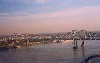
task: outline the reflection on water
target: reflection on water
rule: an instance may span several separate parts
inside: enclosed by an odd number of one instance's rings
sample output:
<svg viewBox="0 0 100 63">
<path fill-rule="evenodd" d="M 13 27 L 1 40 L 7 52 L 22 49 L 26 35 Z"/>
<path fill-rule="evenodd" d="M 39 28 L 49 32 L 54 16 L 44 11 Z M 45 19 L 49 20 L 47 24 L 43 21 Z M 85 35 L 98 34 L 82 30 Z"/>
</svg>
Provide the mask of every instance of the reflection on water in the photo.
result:
<svg viewBox="0 0 100 63">
<path fill-rule="evenodd" d="M 86 48 L 82 47 L 82 58 L 85 59 L 85 49 Z"/>
<path fill-rule="evenodd" d="M 74 51 L 74 59 L 75 63 L 80 63 L 80 62 L 85 59 L 85 48 L 83 47 L 79 50 L 80 49 L 76 49 L 72 50 Z M 81 61 L 79 60 L 81 59 Z M 80 57 L 80 55 L 81 55 L 81 56 Z"/>
<path fill-rule="evenodd" d="M 74 55 L 75 59 L 74 57 L 75 63 L 77 63 L 78 51 L 78 49 L 75 49 L 74 51 Z"/>
<path fill-rule="evenodd" d="M 7 51 L 0 51 L 0 63 L 79 63 L 92 54 L 100 52 L 100 41 L 91 41 L 93 40 L 89 41 L 88 40 L 86 41 L 85 42 L 85 47 L 78 46 L 80 47 L 77 48 L 79 49 L 73 50 L 72 46 L 73 48 L 73 41 L 69 41 L 61 43 L 55 43 L 45 44 L 35 45 L 28 48 L 12 49 L 11 49 Z M 81 42 L 83 41 L 78 41 L 78 45 L 81 45 Z M 99 61 L 100 61 L 100 60 L 96 60 Z"/>
</svg>

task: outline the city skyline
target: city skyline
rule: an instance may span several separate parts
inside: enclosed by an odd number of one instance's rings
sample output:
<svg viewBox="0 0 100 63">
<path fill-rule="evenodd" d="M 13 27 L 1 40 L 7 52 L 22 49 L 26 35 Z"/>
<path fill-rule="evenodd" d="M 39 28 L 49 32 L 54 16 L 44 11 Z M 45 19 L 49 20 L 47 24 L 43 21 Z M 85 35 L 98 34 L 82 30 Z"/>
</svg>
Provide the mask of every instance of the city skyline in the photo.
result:
<svg viewBox="0 0 100 63">
<path fill-rule="evenodd" d="M 62 32 L 66 32 L 70 31 L 74 29 L 76 30 L 80 30 L 84 29 L 90 31 L 100 31 L 99 26 L 100 28 L 100 3 L 99 5 L 100 0 L 69 0 L 0 0 L 0 35 L 3 34 L 21 33 L 49 33 Z"/>
</svg>

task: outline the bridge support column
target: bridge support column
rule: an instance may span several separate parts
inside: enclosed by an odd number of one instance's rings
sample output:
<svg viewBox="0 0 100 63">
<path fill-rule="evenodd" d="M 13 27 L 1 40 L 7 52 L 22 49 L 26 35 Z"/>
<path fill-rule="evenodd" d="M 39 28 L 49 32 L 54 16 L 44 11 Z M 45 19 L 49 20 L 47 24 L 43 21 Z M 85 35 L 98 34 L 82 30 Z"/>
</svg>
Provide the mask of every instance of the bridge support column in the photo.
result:
<svg viewBox="0 0 100 63">
<path fill-rule="evenodd" d="M 83 39 L 81 47 L 85 46 L 84 45 L 84 41 Z"/>
<path fill-rule="evenodd" d="M 77 49 L 78 48 L 77 44 L 77 40 L 74 40 L 74 45 L 73 49 Z"/>
</svg>

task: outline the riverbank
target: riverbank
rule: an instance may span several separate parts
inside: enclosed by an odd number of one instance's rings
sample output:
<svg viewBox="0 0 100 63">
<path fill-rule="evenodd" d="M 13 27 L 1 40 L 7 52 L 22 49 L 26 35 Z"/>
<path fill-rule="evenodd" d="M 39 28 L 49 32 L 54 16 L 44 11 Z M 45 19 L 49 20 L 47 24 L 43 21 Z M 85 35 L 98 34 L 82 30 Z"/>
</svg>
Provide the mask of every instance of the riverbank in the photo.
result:
<svg viewBox="0 0 100 63">
<path fill-rule="evenodd" d="M 23 43 L 20 45 L 9 44 L 3 45 L 0 47 L 0 50 L 4 50 L 8 49 L 6 50 L 10 49 L 14 49 L 18 48 L 29 47 L 34 45 L 45 44 L 54 43 L 58 43 L 71 42 L 69 41 L 73 42 L 73 43 L 69 44 L 69 45 L 73 44 L 72 48 L 74 45 L 74 41 L 75 40 L 63 40 L 61 41 L 56 41 L 48 42 L 50 41 L 45 42 L 47 41 L 43 42 L 27 42 Z M 83 40 L 76 40 L 81 43 L 82 43 Z M 78 45 L 81 46 L 81 45 L 82 44 Z M 96 40 L 91 40 L 94 41 Z M 86 39 L 85 41 L 87 41 Z M 91 41 L 90 39 L 89 41 Z M 77 42 L 77 44 L 78 44 L 78 43 Z"/>
<path fill-rule="evenodd" d="M 59 41 L 60 42 L 56 41 L 58 42 L 28 42 L 24 43 L 21 45 L 17 45 L 11 44 L 1 45 L 0 50 L 5 50 L 8 49 L 6 50 L 11 49 L 20 48 L 25 47 L 29 47 L 33 45 L 45 44 L 54 43 L 62 43 Z"/>
</svg>

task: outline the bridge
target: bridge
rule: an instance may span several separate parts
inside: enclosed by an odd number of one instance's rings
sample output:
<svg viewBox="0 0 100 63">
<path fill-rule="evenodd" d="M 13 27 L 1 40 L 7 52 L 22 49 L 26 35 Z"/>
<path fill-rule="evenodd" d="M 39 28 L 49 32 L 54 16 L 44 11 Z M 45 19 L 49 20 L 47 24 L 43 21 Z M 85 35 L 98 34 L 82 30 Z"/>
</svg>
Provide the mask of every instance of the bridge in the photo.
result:
<svg viewBox="0 0 100 63">
<path fill-rule="evenodd" d="M 77 41 L 78 40 L 82 40 L 81 48 L 82 47 L 84 46 L 84 40 L 89 40 L 87 39 L 91 40 L 94 39 L 92 40 L 96 40 L 98 37 L 96 33 L 88 32 L 84 30 L 79 31 L 75 30 L 72 30 L 72 34 L 74 42 L 74 46 L 73 49 L 77 49 L 78 48 Z"/>
<path fill-rule="evenodd" d="M 73 40 L 74 41 L 74 45 L 73 49 L 77 49 L 78 47 L 77 42 L 78 40 L 82 40 L 82 45 L 81 45 L 83 48 L 84 44 L 84 40 L 96 40 L 100 39 L 96 33 L 90 32 L 83 30 L 78 31 L 76 30 L 72 30 L 72 31 L 67 33 L 53 34 L 41 34 L 37 35 L 29 34 L 20 34 L 14 33 L 14 35 L 11 35 L 7 37 L 4 37 L 0 38 L 0 47 L 3 46 L 1 47 L 6 46 L 27 46 L 28 45 L 29 46 L 31 44 L 49 43 L 54 41 L 58 42 L 64 40 Z"/>
</svg>

